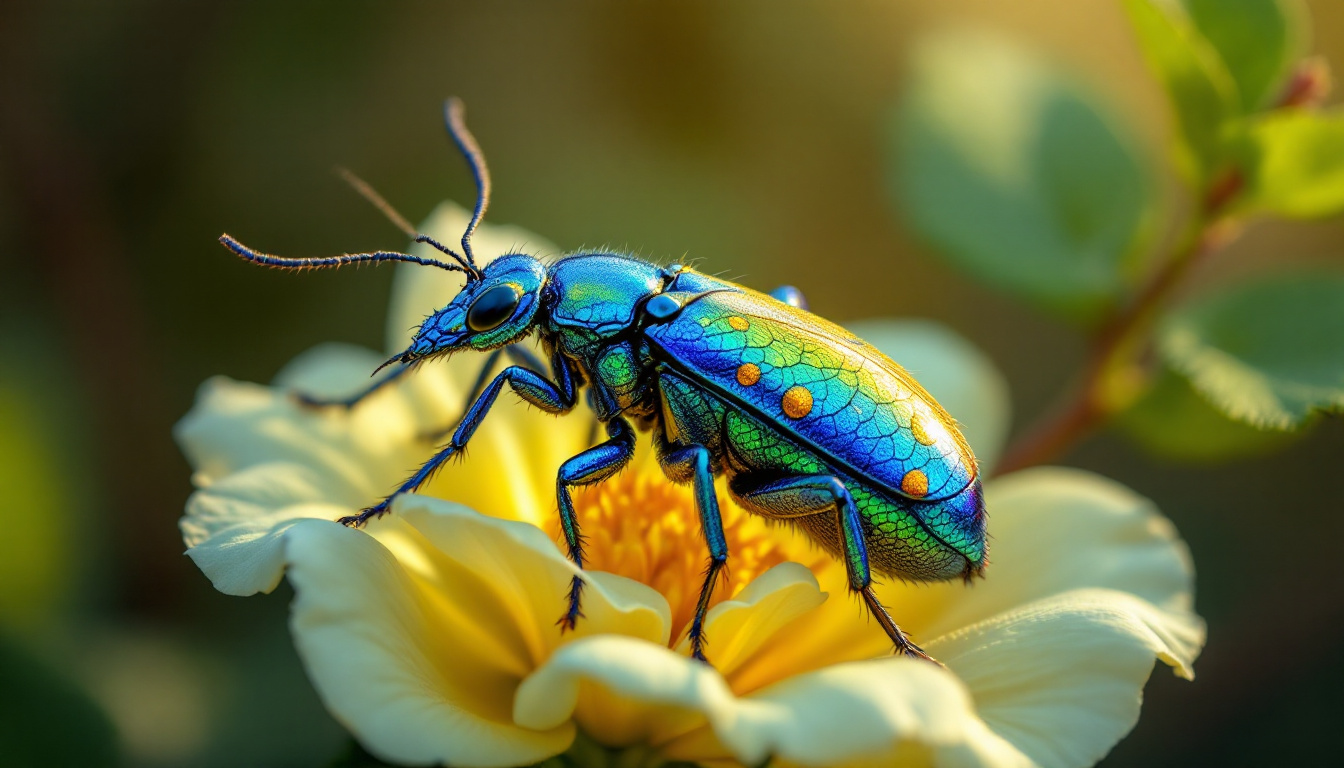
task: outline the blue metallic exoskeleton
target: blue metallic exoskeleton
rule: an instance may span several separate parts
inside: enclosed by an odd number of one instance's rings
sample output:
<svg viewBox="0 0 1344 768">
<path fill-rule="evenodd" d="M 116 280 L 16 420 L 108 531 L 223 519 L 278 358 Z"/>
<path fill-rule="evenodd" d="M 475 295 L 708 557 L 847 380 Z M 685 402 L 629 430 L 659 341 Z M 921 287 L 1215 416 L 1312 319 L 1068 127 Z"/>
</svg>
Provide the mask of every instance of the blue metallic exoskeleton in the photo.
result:
<svg viewBox="0 0 1344 768">
<path fill-rule="evenodd" d="M 503 353 L 515 363 L 486 383 L 482 374 L 465 415 L 441 449 L 391 495 L 343 522 L 356 527 L 386 512 L 395 496 L 416 490 L 448 459 L 462 451 L 506 385 L 540 410 L 559 415 L 573 410 L 583 390 L 608 439 L 563 463 L 557 475 L 557 500 L 569 556 L 581 567 L 585 557 L 570 490 L 602 481 L 621 470 L 634 455 L 636 432 L 650 432 L 661 465 L 672 482 L 691 483 L 710 558 L 689 634 L 693 655 L 703 661 L 703 622 L 717 578 L 729 556 L 714 486 L 715 475 L 726 475 L 736 501 L 753 513 L 793 523 L 846 564 L 850 588 L 861 596 L 901 653 L 928 658 L 898 627 L 872 592 L 872 571 L 909 580 L 930 581 L 980 575 L 985 565 L 985 512 L 976 460 L 952 419 L 898 364 L 847 331 L 808 312 L 800 292 L 788 286 L 768 295 L 676 265 L 661 267 L 630 256 L 603 252 L 573 254 L 547 264 L 528 254 L 504 255 L 481 267 L 474 258 L 470 240 L 489 203 L 489 179 L 480 150 L 462 122 L 460 101 L 450 100 L 446 107 L 447 128 L 474 172 L 479 193 L 473 216 L 461 240 L 461 254 L 421 234 L 414 237 L 447 255 L 449 262 L 392 252 L 349 254 L 330 258 L 292 259 L 258 253 L 226 235 L 220 241 L 244 259 L 276 268 L 313 268 L 360 262 L 405 261 L 465 273 L 467 282 L 453 301 L 423 321 L 410 346 L 383 364 L 399 366 L 359 394 L 337 404 L 349 406 L 429 358 L 466 350 L 492 351 L 485 373 Z M 574 578 L 560 624 L 572 628 L 579 617 L 583 581 Z M 547 366 L 517 343 L 536 333 L 550 360 Z"/>
</svg>

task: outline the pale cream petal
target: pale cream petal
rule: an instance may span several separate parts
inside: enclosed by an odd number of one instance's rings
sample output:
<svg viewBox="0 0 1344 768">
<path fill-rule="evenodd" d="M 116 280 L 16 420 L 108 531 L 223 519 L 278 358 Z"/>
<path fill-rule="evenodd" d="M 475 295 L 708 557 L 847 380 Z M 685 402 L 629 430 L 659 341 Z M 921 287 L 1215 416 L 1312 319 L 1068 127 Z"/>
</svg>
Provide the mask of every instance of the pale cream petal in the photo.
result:
<svg viewBox="0 0 1344 768">
<path fill-rule="evenodd" d="M 506 705 L 517 675 L 503 666 L 477 625 L 458 626 L 460 618 L 442 598 L 418 587 L 393 556 L 372 537 L 334 524 L 304 523 L 292 529 L 287 548 L 295 594 L 290 628 L 309 675 L 327 707 L 371 753 L 391 762 L 424 765 L 446 762 L 462 766 L 510 766 L 532 763 L 564 750 L 573 738 L 573 726 L 566 723 L 544 730 L 520 728 L 510 722 Z"/>
<path fill-rule="evenodd" d="M 316 688 L 331 712 L 374 754 L 393 762 L 415 764 L 446 763 L 463 768 L 531 764 L 564 750 L 573 738 L 574 725 L 565 721 L 538 728 L 517 725 L 512 717 L 513 692 L 524 676 L 563 643 L 582 642 L 583 633 L 563 637 L 554 623 L 564 608 L 563 593 L 575 570 L 544 535 L 531 526 L 482 516 L 455 504 L 409 495 L 399 500 L 393 514 L 370 524 L 368 533 L 314 521 L 294 525 L 285 539 L 290 578 L 296 589 L 291 626 L 298 648 Z M 665 642 L 669 618 L 666 603 L 648 588 L 611 576 L 591 580 L 585 594 L 586 633 L 621 632 Z"/>
<path fill-rule="evenodd" d="M 1026 766 L 1030 762 L 977 718 L 965 689 L 950 673 L 926 663 L 893 659 L 836 666 L 786 681 L 747 698 L 735 698 L 715 672 L 665 648 L 609 635 L 568 645 L 520 686 L 514 708 L 515 720 L 538 729 L 556 725 L 572 716 L 584 731 L 606 745 L 653 744 L 668 759 L 719 762 L 731 757 L 746 765 L 758 765 L 769 755 L 787 765 L 894 765 L 908 757 L 932 757 L 935 764 L 954 766 Z"/>
<path fill-rule="evenodd" d="M 1103 588 L 1128 592 L 1168 611 L 1192 611 L 1193 602 L 1193 566 L 1187 547 L 1153 503 L 1117 482 L 1083 470 L 1047 467 L 1022 471 L 991 482 L 985 489 L 991 539 L 990 558 L 985 578 L 969 586 L 953 583 L 921 587 L 891 585 L 882 595 L 895 606 L 901 606 L 900 618 L 925 641 L 1016 607 L 1058 593 L 1083 588 Z"/>
<path fill-rule="evenodd" d="M 992 729 L 1043 766 L 1090 766 L 1103 757 L 1137 722 L 1144 687 L 1156 657 L 1173 666 L 1179 675 L 1191 677 L 1190 667 L 1204 640 L 1204 623 L 1191 612 L 1179 609 L 1165 610 L 1131 594 L 1103 589 L 1082 589 L 1040 600 L 936 639 L 926 646 L 969 687 L 979 713 Z"/>
<path fill-rule="evenodd" d="M 1005 379 L 991 361 L 975 346 L 942 324 L 921 320 L 867 320 L 846 324 L 849 329 L 904 367 L 958 422 L 961 430 L 977 456 L 983 475 L 988 476 L 1004 443 L 1010 421 L 1009 389 Z"/>
<path fill-rule="evenodd" d="M 349 412 L 341 409 L 314 410 L 298 404 L 287 389 L 238 382 L 216 376 L 202 384 L 194 407 L 175 427 L 175 437 L 195 469 L 194 482 L 201 488 L 227 475 L 257 464 L 286 461 L 313 466 L 364 485 L 369 499 L 375 499 L 391 482 L 385 478 L 403 474 L 416 444 L 410 439 L 417 431 L 414 418 L 403 399 L 395 396 L 374 398 Z M 354 372 L 367 364 L 369 352 L 328 345 L 300 357 L 301 368 L 292 370 L 291 377 L 307 384 L 326 380 L 333 389 L 351 389 Z"/>
<path fill-rule="evenodd" d="M 947 671 L 927 663 L 904 658 L 891 658 L 836 665 L 779 683 L 744 699 L 731 720 L 713 722 L 719 738 L 749 765 L 772 754 L 785 763 L 809 766 L 861 766 L 924 765 L 951 766 L 1028 766 L 1032 764 L 1018 750 L 990 730 L 978 716 L 963 684 Z"/>
<path fill-rule="evenodd" d="M 1082 470 L 1045 468 L 1021 471 L 986 485 L 991 540 L 990 561 L 985 578 L 967 585 L 957 581 L 934 584 L 910 584 L 886 577 L 876 590 L 896 621 L 918 642 L 925 645 L 938 636 L 1033 601 L 1078 588 L 1095 587 L 1130 592 L 1164 610 L 1191 611 L 1193 599 L 1193 568 L 1187 548 L 1151 502 L 1112 480 Z M 889 654 L 891 647 L 881 629 L 868 619 L 862 605 L 848 593 L 844 570 L 837 561 L 815 570 L 821 589 L 832 594 L 828 601 L 770 638 L 733 677 L 733 688 L 741 695 L 780 679 L 832 664 Z"/>
<path fill-rule="evenodd" d="M 332 520 L 354 512 L 354 507 L 334 503 L 331 499 L 350 498 L 353 492 L 342 478 L 303 465 L 277 462 L 251 467 L 231 475 L 192 495 L 187 504 L 186 513 L 179 523 L 190 557 L 220 591 L 237 596 L 273 591 L 283 574 L 285 532 L 298 520 L 309 518 Z"/>
</svg>

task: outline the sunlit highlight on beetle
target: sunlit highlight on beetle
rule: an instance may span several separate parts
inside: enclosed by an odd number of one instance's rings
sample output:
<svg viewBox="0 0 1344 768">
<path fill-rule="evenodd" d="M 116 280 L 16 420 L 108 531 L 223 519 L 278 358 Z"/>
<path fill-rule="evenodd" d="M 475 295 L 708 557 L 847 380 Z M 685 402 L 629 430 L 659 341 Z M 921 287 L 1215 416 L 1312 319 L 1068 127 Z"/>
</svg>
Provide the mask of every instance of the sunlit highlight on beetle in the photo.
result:
<svg viewBox="0 0 1344 768">
<path fill-rule="evenodd" d="M 568 414 L 584 394 L 608 438 L 562 463 L 556 479 L 557 504 L 569 558 L 584 566 L 583 542 L 571 495 L 573 488 L 602 482 L 623 469 L 634 455 L 636 434 L 648 433 L 668 480 L 691 484 L 710 557 L 689 633 L 692 656 L 704 661 L 704 620 L 716 583 L 729 558 L 713 479 L 726 475 L 730 492 L 747 511 L 795 526 L 846 565 L 850 589 L 861 597 L 901 654 L 928 658 L 894 621 L 872 591 L 874 573 L 914 581 L 937 581 L 981 575 L 986 564 L 985 511 L 976 459 L 952 419 L 902 367 L 842 328 L 808 312 L 801 292 L 787 285 L 767 295 L 677 264 L 662 267 L 622 253 L 583 252 L 548 262 L 517 252 L 478 266 L 470 242 L 489 202 L 490 182 L 483 155 L 463 123 L 461 103 L 453 98 L 445 106 L 446 125 L 477 180 L 477 203 L 458 252 L 424 235 L 412 235 L 448 256 L 449 262 L 396 252 L 349 254 L 327 258 L 284 258 L 256 252 L 225 234 L 220 241 L 243 259 L 267 266 L 299 270 L 364 262 L 403 261 L 464 273 L 467 281 L 454 300 L 425 319 L 408 347 L 380 366 L 393 368 L 351 398 L 331 401 L 302 398 L 312 405 L 351 407 L 428 359 L 470 349 L 490 353 L 461 422 L 443 431 L 447 443 L 390 495 L 340 523 L 357 527 L 387 512 L 396 496 L 416 491 L 449 459 L 463 450 L 505 387 L 548 414 Z M 583 581 L 576 576 L 564 598 L 560 626 L 571 629 L 582 616 Z M 519 342 L 536 335 L 548 359 L 541 361 Z M 502 354 L 513 363 L 486 383 Z"/>
</svg>

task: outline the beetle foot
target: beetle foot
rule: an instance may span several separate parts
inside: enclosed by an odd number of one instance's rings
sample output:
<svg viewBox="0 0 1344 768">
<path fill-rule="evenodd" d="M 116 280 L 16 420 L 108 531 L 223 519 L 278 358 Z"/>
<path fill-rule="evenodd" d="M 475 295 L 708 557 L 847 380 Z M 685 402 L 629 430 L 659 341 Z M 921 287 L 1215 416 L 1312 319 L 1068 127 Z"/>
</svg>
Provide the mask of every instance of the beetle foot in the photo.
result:
<svg viewBox="0 0 1344 768">
<path fill-rule="evenodd" d="M 584 584 L 582 578 L 576 575 L 572 579 L 567 599 L 568 607 L 566 611 L 557 622 L 562 632 L 574 630 L 578 619 L 584 616 L 581 610 L 581 597 Z"/>
<path fill-rule="evenodd" d="M 897 654 L 919 659 L 932 663 L 940 667 L 945 667 L 945 665 L 929 655 L 921 648 L 906 637 L 905 646 L 897 645 L 894 652 Z"/>
<path fill-rule="evenodd" d="M 705 641 L 703 627 L 698 622 L 694 622 L 689 633 L 689 639 L 691 650 L 691 658 L 704 664 L 712 668 L 712 665 L 704 654 Z"/>
<path fill-rule="evenodd" d="M 390 511 L 390 505 L 391 497 L 372 507 L 364 509 L 357 515 L 341 517 L 336 521 L 347 527 L 358 528 L 363 527 L 369 520 L 378 518 Z"/>
</svg>

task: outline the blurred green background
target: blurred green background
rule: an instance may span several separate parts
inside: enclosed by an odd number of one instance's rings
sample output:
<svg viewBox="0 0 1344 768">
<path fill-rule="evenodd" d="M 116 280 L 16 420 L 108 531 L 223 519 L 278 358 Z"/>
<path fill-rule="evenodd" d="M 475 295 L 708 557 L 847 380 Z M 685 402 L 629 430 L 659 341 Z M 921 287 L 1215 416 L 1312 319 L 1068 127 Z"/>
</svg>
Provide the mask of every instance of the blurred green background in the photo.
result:
<svg viewBox="0 0 1344 768">
<path fill-rule="evenodd" d="M 248 601 L 217 594 L 184 555 L 175 524 L 190 490 L 189 469 L 169 437 L 203 379 L 216 374 L 264 382 L 300 351 L 328 339 L 379 347 L 392 269 L 287 275 L 249 267 L 215 243 L 222 230 L 272 252 L 296 256 L 402 246 L 402 237 L 330 172 L 339 163 L 366 178 L 414 222 L 445 197 L 470 202 L 472 183 L 440 127 L 441 99 L 461 95 L 495 176 L 490 221 L 524 225 L 565 247 L 610 246 L 662 259 L 690 258 L 760 289 L 791 282 L 805 288 L 815 311 L 843 322 L 870 316 L 923 316 L 945 322 L 986 350 L 1012 383 L 1017 432 L 1055 403 L 1085 359 L 1079 333 L 952 270 L 903 225 L 891 202 L 889 135 L 912 43 L 951 24 L 969 23 L 1005 34 L 1072 72 L 1127 118 L 1147 155 L 1161 160 L 1171 120 L 1117 0 L 909 0 L 883 3 L 657 2 L 624 3 L 70 2 L 10 0 L 0 6 L 0 493 L 0 762 L 7 765 L 324 766 L 346 747 L 347 736 L 321 709 L 288 642 L 286 591 Z M 1198 609 L 1209 621 L 1209 643 L 1192 685 L 1157 670 L 1138 727 L 1104 763 L 1116 766 L 1318 764 L 1335 759 L 1344 685 L 1344 575 L 1332 560 L 1344 527 L 1344 426 L 1324 418 L 1304 438 L 1217 465 L 1157 457 L 1109 430 L 1078 444 L 1062 461 L 1101 472 L 1154 499 L 1190 542 L 1198 570 Z M 1263 223 L 1194 274 L 1191 285 L 1218 283 L 1287 263 L 1344 264 L 1344 223 L 1338 218 L 1307 224 Z M 1344 2 L 1313 0 L 1314 49 L 1344 72 Z M 1154 161 L 1160 186 L 1174 187 L 1172 170 Z"/>
</svg>

